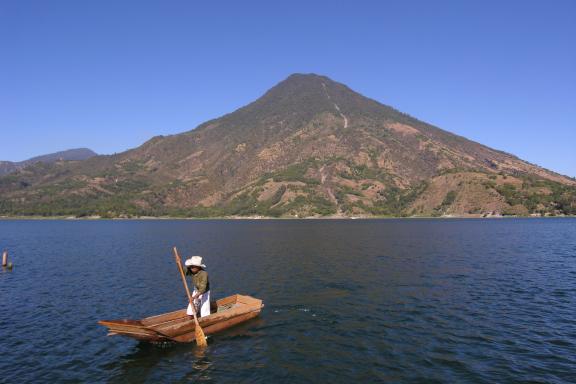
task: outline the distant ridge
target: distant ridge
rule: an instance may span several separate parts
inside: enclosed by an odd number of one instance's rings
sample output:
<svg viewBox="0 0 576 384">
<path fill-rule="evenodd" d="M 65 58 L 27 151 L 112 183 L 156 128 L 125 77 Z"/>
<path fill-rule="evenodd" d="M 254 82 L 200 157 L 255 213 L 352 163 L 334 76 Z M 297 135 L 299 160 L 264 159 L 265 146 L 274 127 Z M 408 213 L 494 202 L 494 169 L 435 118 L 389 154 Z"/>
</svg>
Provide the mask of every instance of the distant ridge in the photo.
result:
<svg viewBox="0 0 576 384">
<path fill-rule="evenodd" d="M 522 160 L 513 155 L 491 148 L 438 128 L 355 92 L 348 87 L 327 77 L 314 74 L 294 74 L 273 87 L 257 100 L 233 112 L 202 124 L 194 130 L 175 135 L 154 137 L 137 148 L 110 156 L 96 156 L 81 162 L 36 163 L 0 179 L 0 215 L 63 215 L 116 217 L 135 216 L 265 216 L 288 217 L 454 216 L 559 215 L 576 214 L 576 181 Z"/>
<path fill-rule="evenodd" d="M 97 155 L 95 152 L 87 148 L 76 148 L 49 154 L 37 156 L 20 162 L 0 161 L 0 176 L 14 172 L 36 162 L 49 163 L 60 161 L 84 160 Z"/>
</svg>

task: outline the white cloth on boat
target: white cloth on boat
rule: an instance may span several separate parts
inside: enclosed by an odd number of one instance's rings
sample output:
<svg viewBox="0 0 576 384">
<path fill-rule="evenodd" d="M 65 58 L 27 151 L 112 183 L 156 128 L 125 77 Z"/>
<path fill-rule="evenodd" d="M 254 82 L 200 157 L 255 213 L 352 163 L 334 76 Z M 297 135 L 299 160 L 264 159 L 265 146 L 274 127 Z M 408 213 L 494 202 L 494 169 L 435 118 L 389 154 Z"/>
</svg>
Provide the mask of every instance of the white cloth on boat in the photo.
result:
<svg viewBox="0 0 576 384">
<path fill-rule="evenodd" d="M 200 316 L 198 317 L 204 317 L 210 315 L 210 291 L 206 291 L 206 292 L 202 294 L 196 299 L 194 303 L 196 306 L 200 305 Z M 188 304 L 188 307 L 186 313 L 191 316 L 193 315 L 193 310 L 191 304 Z M 193 293 L 194 296 L 197 292 L 197 290 L 195 289 Z"/>
</svg>

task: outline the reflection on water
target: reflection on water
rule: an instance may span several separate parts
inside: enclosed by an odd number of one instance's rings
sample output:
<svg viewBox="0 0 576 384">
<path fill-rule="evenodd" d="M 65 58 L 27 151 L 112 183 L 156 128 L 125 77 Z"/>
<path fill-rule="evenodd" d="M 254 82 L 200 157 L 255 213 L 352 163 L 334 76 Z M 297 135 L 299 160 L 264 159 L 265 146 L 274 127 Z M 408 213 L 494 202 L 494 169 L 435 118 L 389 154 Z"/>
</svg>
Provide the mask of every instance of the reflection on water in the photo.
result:
<svg viewBox="0 0 576 384">
<path fill-rule="evenodd" d="M 0 273 L 0 382 L 101 382 L 117 383 L 198 382 L 329 382 L 333 383 L 364 382 L 571 382 L 576 371 L 576 317 L 576 219 L 522 220 L 227 221 L 0 221 L 0 248 L 8 248 L 19 267 L 10 273 Z M 207 349 L 197 349 L 194 344 L 147 344 L 120 337 L 106 337 L 106 330 L 95 323 L 100 319 L 125 317 L 140 318 L 184 307 L 187 300 L 170 252 L 172 245 L 178 245 L 184 255 L 201 254 L 206 258 L 216 299 L 238 292 L 262 298 L 266 305 L 260 317 L 210 337 Z"/>
</svg>

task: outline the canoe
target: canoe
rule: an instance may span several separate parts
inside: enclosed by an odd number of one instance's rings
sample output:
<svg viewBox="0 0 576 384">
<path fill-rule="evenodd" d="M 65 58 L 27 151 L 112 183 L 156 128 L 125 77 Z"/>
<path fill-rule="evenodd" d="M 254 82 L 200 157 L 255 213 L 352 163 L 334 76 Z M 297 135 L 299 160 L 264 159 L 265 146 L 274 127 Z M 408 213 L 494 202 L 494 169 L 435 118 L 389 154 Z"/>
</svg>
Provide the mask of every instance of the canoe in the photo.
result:
<svg viewBox="0 0 576 384">
<path fill-rule="evenodd" d="M 191 342 L 195 340 L 195 324 L 194 319 L 186 314 L 186 308 L 176 311 L 146 318 L 139 320 L 124 319 L 120 320 L 102 320 L 97 323 L 109 328 L 108 336 L 119 335 L 131 337 L 141 341 L 150 342 L 165 342 L 169 341 L 180 342 Z M 264 306 L 261 300 L 248 296 L 236 294 L 211 303 L 211 314 L 198 319 L 205 334 L 212 334 L 228 328 L 258 316 Z"/>
</svg>

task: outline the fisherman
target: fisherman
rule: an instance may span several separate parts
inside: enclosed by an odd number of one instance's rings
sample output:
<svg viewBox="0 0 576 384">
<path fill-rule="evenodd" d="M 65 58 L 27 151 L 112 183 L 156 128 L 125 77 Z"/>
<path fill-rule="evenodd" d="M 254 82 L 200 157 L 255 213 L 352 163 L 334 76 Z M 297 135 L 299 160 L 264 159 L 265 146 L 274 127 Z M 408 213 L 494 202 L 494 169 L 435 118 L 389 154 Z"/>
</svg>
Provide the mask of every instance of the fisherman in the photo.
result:
<svg viewBox="0 0 576 384">
<path fill-rule="evenodd" d="M 207 265 L 202 264 L 202 256 L 193 256 L 185 261 L 185 265 L 187 268 L 186 275 L 191 275 L 194 288 L 192 299 L 195 307 L 194 309 L 190 303 L 188 306 L 186 315 L 193 316 L 193 309 L 198 313 L 198 308 L 200 308 L 200 317 L 202 317 L 210 315 L 210 287 L 208 274 L 205 270 Z"/>
</svg>

